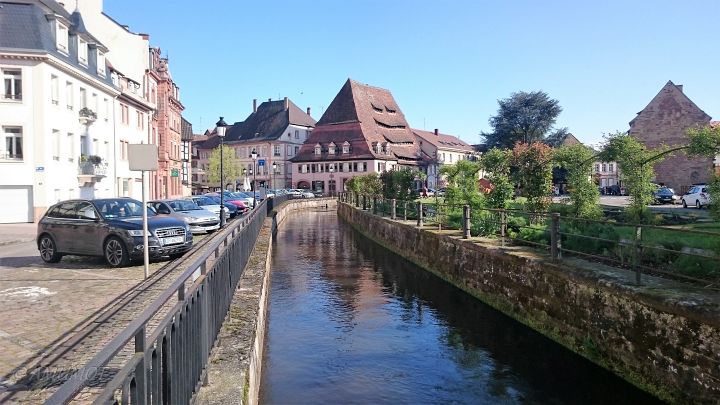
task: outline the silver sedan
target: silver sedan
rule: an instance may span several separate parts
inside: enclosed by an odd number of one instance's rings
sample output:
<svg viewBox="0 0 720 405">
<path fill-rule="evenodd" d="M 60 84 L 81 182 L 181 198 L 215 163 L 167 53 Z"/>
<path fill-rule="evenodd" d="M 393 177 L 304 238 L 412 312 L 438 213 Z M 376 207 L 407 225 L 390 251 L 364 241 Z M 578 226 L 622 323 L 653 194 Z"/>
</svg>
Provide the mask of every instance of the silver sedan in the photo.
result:
<svg viewBox="0 0 720 405">
<path fill-rule="evenodd" d="M 209 232 L 213 232 L 219 229 L 219 215 L 204 209 L 192 201 L 181 199 L 168 199 L 166 200 L 157 200 L 148 202 L 148 206 L 155 210 L 156 213 L 163 215 L 168 215 L 182 220 L 190 226 L 190 230 L 194 234 Z"/>
</svg>

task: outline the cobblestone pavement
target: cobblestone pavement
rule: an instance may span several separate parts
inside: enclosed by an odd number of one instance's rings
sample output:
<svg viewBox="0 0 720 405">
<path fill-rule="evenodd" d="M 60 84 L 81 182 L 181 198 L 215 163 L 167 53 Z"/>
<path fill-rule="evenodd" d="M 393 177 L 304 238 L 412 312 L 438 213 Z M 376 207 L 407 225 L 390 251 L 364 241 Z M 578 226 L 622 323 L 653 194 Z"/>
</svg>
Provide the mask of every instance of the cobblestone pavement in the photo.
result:
<svg viewBox="0 0 720 405">
<path fill-rule="evenodd" d="M 35 403 L 43 400 L 70 374 L 88 360 L 121 329 L 125 326 L 174 279 L 173 275 L 182 272 L 182 266 L 175 270 L 161 269 L 170 261 L 166 260 L 151 262 L 149 279 L 143 282 L 143 266 L 139 265 L 120 269 L 109 269 L 101 258 L 66 256 L 58 264 L 45 264 L 39 257 L 34 242 L 0 247 L 0 402 L 6 401 Z M 198 253 L 194 252 L 179 260 L 186 260 Z M 195 238 L 196 244 L 204 237 Z"/>
</svg>

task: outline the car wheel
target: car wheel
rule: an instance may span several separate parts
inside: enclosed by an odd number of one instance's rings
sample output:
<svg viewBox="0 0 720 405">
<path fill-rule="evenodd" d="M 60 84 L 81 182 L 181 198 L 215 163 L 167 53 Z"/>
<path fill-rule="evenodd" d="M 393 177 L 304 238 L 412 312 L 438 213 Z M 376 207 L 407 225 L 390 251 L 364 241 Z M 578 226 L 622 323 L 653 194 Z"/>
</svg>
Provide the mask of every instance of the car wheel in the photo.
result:
<svg viewBox="0 0 720 405">
<path fill-rule="evenodd" d="M 115 237 L 110 237 L 105 243 L 104 252 L 104 256 L 108 264 L 112 267 L 123 267 L 127 266 L 130 262 L 130 258 L 127 249 L 124 244 L 119 238 Z"/>
<path fill-rule="evenodd" d="M 40 254 L 42 260 L 48 263 L 56 263 L 61 260 L 62 256 L 57 250 L 56 245 L 53 239 L 48 235 L 43 235 L 40 240 L 39 244 L 39 248 Z"/>
<path fill-rule="evenodd" d="M 683 208 L 687 208 L 688 207 L 686 202 L 683 198 L 682 203 Z"/>
<path fill-rule="evenodd" d="M 696 200 L 695 206 L 697 209 L 701 209 L 702 205 L 700 204 L 699 200 Z"/>
</svg>

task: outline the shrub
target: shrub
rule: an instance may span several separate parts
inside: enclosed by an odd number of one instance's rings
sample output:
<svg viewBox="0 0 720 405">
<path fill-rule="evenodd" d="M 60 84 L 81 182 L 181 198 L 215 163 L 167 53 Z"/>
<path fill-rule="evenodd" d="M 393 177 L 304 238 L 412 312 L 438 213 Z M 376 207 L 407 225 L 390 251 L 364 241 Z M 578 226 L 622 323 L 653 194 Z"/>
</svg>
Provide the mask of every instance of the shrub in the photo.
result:
<svg viewBox="0 0 720 405">
<path fill-rule="evenodd" d="M 567 249 L 589 254 L 598 255 L 612 256 L 620 238 L 615 226 L 592 222 L 580 222 L 576 221 L 568 222 L 567 221 L 560 224 L 560 231 L 568 235 L 562 235 L 562 247 Z M 587 236 L 606 240 L 591 239 L 583 236 Z"/>
</svg>

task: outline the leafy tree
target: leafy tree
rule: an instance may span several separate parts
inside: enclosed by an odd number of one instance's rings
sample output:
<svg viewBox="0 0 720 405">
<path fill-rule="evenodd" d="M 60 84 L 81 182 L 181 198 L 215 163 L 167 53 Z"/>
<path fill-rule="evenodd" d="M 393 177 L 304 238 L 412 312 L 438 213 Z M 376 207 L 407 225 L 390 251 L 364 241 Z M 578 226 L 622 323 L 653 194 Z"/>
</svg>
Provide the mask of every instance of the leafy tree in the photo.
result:
<svg viewBox="0 0 720 405">
<path fill-rule="evenodd" d="M 382 194 L 383 184 L 376 174 L 365 174 L 367 175 L 355 176 L 346 182 L 346 187 L 353 192 L 370 197 L 380 196 Z"/>
<path fill-rule="evenodd" d="M 235 180 L 239 177 L 240 172 L 239 165 L 235 157 L 235 152 L 233 148 L 225 146 L 223 148 L 223 178 L 226 183 L 231 182 L 234 184 Z M 218 183 L 221 181 L 220 170 L 220 148 L 219 146 L 213 150 L 209 158 L 208 180 L 214 183 Z M 225 185 L 221 185 L 224 190 Z"/>
<path fill-rule="evenodd" d="M 552 172 L 553 149 L 543 143 L 537 142 L 530 144 L 517 142 L 512 151 L 513 156 L 512 163 L 517 168 L 516 177 L 516 182 L 520 185 L 523 196 L 527 197 L 528 201 L 526 206 L 529 212 L 543 212 L 547 210 L 551 202 Z"/>
<path fill-rule="evenodd" d="M 556 130 L 547 135 L 544 141 L 544 143 L 554 148 L 558 148 L 561 147 L 566 138 L 570 133 L 567 127 L 563 127 Z"/>
<path fill-rule="evenodd" d="M 689 139 L 688 153 L 692 155 L 714 157 L 720 153 L 720 124 L 713 126 L 708 126 L 691 128 L 686 132 Z M 709 184 L 710 203 L 709 210 L 714 219 L 720 220 L 720 176 L 715 174 Z"/>
<path fill-rule="evenodd" d="M 555 150 L 554 159 L 557 165 L 567 170 L 565 176 L 570 192 L 570 197 L 574 214 L 579 217 L 588 218 L 596 218 L 600 216 L 601 212 L 599 205 L 599 192 L 591 177 L 593 163 L 595 152 L 590 148 L 581 144 L 565 146 Z"/>
<path fill-rule="evenodd" d="M 652 202 L 654 189 L 652 181 L 654 174 L 653 163 L 662 159 L 665 155 L 663 149 L 649 150 L 640 142 L 628 134 L 618 132 L 609 136 L 599 158 L 604 161 L 616 161 L 621 171 L 621 178 L 630 196 L 630 204 L 627 210 L 632 220 L 638 222 L 642 222 L 649 218 L 647 206 Z"/>
<path fill-rule="evenodd" d="M 467 160 L 461 160 L 452 165 L 445 165 L 441 167 L 440 173 L 446 177 L 447 184 L 445 196 L 445 202 L 456 205 L 461 205 L 468 204 L 474 208 L 479 208 L 483 206 L 483 198 L 479 191 L 478 184 L 478 173 L 481 169 L 479 162 Z"/>
<path fill-rule="evenodd" d="M 380 180 L 382 181 L 384 197 L 390 199 L 394 198 L 400 200 L 408 200 L 414 188 L 415 179 L 420 179 L 423 173 L 409 168 L 401 168 L 403 169 L 396 170 L 384 171 L 380 176 Z"/>
<path fill-rule="evenodd" d="M 499 107 L 497 114 L 488 120 L 493 129 L 492 133 L 482 134 L 488 147 L 495 147 L 512 148 L 516 142 L 528 143 L 542 141 L 555 123 L 557 117 L 562 111 L 558 101 L 550 98 L 544 91 L 513 93 L 508 99 L 498 100 Z"/>
<path fill-rule="evenodd" d="M 494 148 L 482 155 L 480 162 L 487 174 L 488 179 L 493 186 L 487 197 L 486 204 L 491 208 L 498 208 L 502 209 L 507 208 L 508 201 L 512 198 L 513 192 L 513 186 L 510 180 L 510 164 L 512 155 L 510 151 L 504 149 Z"/>
</svg>

